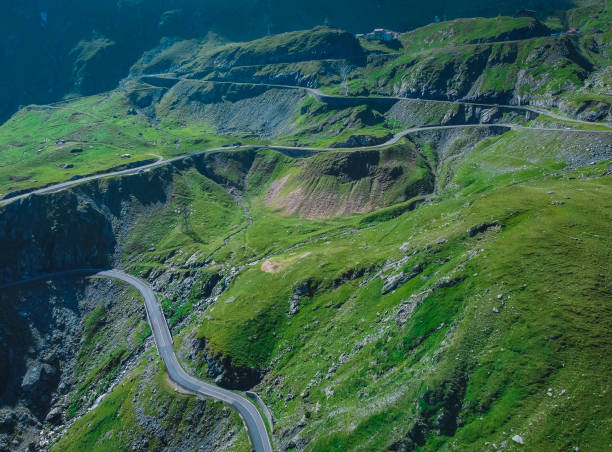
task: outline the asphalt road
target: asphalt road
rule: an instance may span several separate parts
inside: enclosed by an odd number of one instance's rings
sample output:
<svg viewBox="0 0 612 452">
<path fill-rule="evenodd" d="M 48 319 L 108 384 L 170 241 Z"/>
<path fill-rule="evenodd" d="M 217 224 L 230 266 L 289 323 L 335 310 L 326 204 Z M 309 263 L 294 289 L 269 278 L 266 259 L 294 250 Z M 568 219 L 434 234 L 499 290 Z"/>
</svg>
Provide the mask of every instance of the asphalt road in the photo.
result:
<svg viewBox="0 0 612 452">
<path fill-rule="evenodd" d="M 199 151 L 163 160 L 159 160 L 153 163 L 134 168 L 117 171 L 113 171 L 106 173 L 85 177 L 78 179 L 56 184 L 13 197 L 0 200 L 0 206 L 6 204 L 25 198 L 33 194 L 46 194 L 58 192 L 78 184 L 85 182 L 113 176 L 132 175 L 176 161 L 208 152 L 218 151 L 228 149 L 225 147 L 219 147 Z M 243 148 L 260 148 L 264 146 L 240 146 Z"/>
<path fill-rule="evenodd" d="M 118 270 L 79 269 L 41 276 L 18 282 L 0 286 L 1 289 L 35 281 L 67 276 L 94 276 L 118 279 L 137 289 L 144 299 L 148 319 L 157 347 L 160 356 L 165 365 L 169 377 L 172 382 L 185 391 L 194 395 L 217 399 L 227 404 L 239 413 L 246 425 L 251 442 L 256 452 L 272 452 L 272 448 L 264 420 L 258 410 L 253 403 L 243 396 L 197 379 L 189 375 L 183 370 L 178 361 L 172 347 L 173 340 L 163 313 L 152 289 L 142 280 Z"/>
<path fill-rule="evenodd" d="M 553 112 L 541 107 L 535 107 L 527 105 L 493 104 L 460 100 L 455 101 L 451 100 L 430 99 L 413 97 L 373 95 L 375 96 L 346 96 L 330 94 L 325 93 L 319 89 L 294 85 L 245 82 L 239 82 L 214 79 L 193 79 L 181 77 L 171 76 L 167 74 L 151 74 L 143 77 L 149 77 L 181 81 L 222 84 L 260 86 L 271 88 L 303 90 L 320 100 L 329 99 L 347 99 L 365 102 L 375 100 L 419 101 L 432 103 L 455 104 L 472 106 L 486 108 L 506 108 L 546 115 L 555 119 L 575 123 L 592 125 L 597 123 L 571 118 Z"/>
<path fill-rule="evenodd" d="M 339 151 L 343 148 L 324 148 L 266 145 L 243 145 L 230 147 L 219 147 L 202 150 L 166 159 L 161 159 L 153 163 L 134 168 L 117 171 L 113 171 L 56 184 L 19 195 L 0 200 L 0 206 L 8 204 L 18 200 L 26 198 L 33 194 L 46 194 L 58 192 L 81 183 L 108 177 L 132 175 L 147 171 L 157 167 L 187 158 L 210 152 L 233 149 L 257 149 L 266 148 L 280 150 L 293 150 L 318 152 Z M 427 126 L 410 128 L 395 134 L 392 138 L 381 144 L 369 146 L 345 148 L 349 150 L 363 150 L 380 148 L 395 144 L 402 138 L 412 133 L 431 130 L 438 130 L 466 128 L 508 127 L 508 129 L 521 130 L 550 131 L 570 133 L 581 133 L 612 134 L 612 130 L 608 131 L 602 130 L 590 130 L 559 128 L 547 128 L 539 127 L 535 128 L 502 124 L 475 124 L 469 125 Z"/>
<path fill-rule="evenodd" d="M 374 99 L 416 100 L 427 102 L 441 103 L 464 104 L 489 108 L 498 107 L 505 107 L 549 115 L 554 118 L 577 123 L 592 124 L 586 121 L 565 118 L 552 112 L 538 108 L 523 106 L 504 105 L 421 99 L 414 99 L 390 96 L 366 97 L 338 96 L 325 94 L 318 89 L 289 85 L 258 83 L 243 83 L 215 80 L 199 80 L 168 76 L 168 74 L 152 74 L 144 77 L 156 77 L 179 81 L 241 85 L 258 85 L 273 88 L 278 88 L 304 90 L 316 98 L 343 98 L 367 101 Z M 54 193 L 84 182 L 115 176 L 132 175 L 193 156 L 216 151 L 225 150 L 229 147 L 218 147 L 203 150 L 159 161 L 139 167 L 90 176 L 57 184 L 12 197 L 0 200 L 0 206 L 25 198 L 33 194 L 45 194 Z M 506 127 L 514 129 L 525 129 L 543 131 L 550 131 L 580 133 L 598 133 L 611 134 L 612 130 L 608 131 L 603 130 L 586 130 L 566 128 L 545 128 L 541 127 L 533 128 L 513 125 L 495 124 L 476 124 L 472 125 L 428 126 L 411 128 L 400 132 L 384 143 L 376 145 L 350 148 L 352 150 L 374 149 L 395 144 L 402 138 L 412 133 L 428 130 L 462 128 L 487 127 Z M 232 147 L 232 149 L 243 149 L 247 148 L 254 149 L 265 148 L 321 152 L 330 151 L 338 151 L 340 148 L 321 148 L 282 146 L 249 145 Z"/>
</svg>

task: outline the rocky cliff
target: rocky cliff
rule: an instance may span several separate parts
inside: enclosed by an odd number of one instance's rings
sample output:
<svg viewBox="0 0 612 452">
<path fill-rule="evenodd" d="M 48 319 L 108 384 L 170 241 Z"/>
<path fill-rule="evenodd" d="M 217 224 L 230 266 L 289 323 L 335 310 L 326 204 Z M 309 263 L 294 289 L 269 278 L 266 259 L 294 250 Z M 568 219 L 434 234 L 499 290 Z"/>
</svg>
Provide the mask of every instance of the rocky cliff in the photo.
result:
<svg viewBox="0 0 612 452">
<path fill-rule="evenodd" d="M 476 2 L 450 4 L 440 0 L 425 5 L 395 0 L 383 4 L 369 1 L 350 1 L 308 3 L 271 1 L 241 1 L 230 4 L 217 0 L 183 0 L 178 3 L 168 0 L 157 2 L 104 0 L 91 4 L 66 0 L 56 2 L 6 4 L 0 16 L 0 40 L 3 50 L 0 54 L 0 65 L 6 69 L 0 77 L 0 121 L 4 121 L 21 105 L 46 103 L 59 100 L 67 94 L 90 94 L 111 89 L 128 73 L 129 68 L 145 51 L 154 47 L 164 38 L 202 39 L 211 31 L 235 41 L 260 37 L 269 32 L 276 33 L 307 28 L 326 23 L 355 32 L 363 32 L 381 26 L 403 31 L 429 23 L 435 16 L 464 17 L 480 15 L 495 16 L 501 13 L 511 14 L 522 6 L 537 7 L 542 15 L 573 6 L 574 1 L 526 1 L 519 4 L 502 1 L 493 2 L 480 0 Z"/>
</svg>

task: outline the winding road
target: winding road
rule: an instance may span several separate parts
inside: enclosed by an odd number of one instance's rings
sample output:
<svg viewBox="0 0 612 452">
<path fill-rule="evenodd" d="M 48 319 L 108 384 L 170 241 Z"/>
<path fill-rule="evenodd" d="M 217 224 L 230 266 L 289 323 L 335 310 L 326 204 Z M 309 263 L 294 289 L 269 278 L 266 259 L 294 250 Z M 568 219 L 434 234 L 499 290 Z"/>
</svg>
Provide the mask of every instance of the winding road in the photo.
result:
<svg viewBox="0 0 612 452">
<path fill-rule="evenodd" d="M 285 84 L 278 84 L 258 82 L 239 82 L 227 80 L 214 79 L 197 79 L 175 76 L 171 74 L 151 74 L 142 76 L 143 80 L 152 80 L 156 79 L 165 80 L 215 84 L 221 84 L 251 86 L 261 86 L 269 88 L 301 90 L 306 92 L 320 101 L 325 102 L 336 100 L 348 100 L 357 104 L 375 101 L 417 101 L 430 103 L 462 105 L 485 108 L 503 108 L 528 112 L 540 115 L 545 115 L 558 120 L 580 124 L 593 125 L 598 123 L 567 117 L 556 113 L 541 107 L 536 107 L 528 105 L 493 104 L 482 102 L 463 100 L 453 100 L 431 99 L 412 97 L 386 95 L 358 96 L 347 96 L 328 94 L 316 88 Z M 600 124 L 605 125 L 612 127 L 612 124 Z"/>
<path fill-rule="evenodd" d="M 492 104 L 412 98 L 393 96 L 378 96 L 366 97 L 331 95 L 324 93 L 318 89 L 291 85 L 259 83 L 246 83 L 218 80 L 199 80 L 173 76 L 169 74 L 153 74 L 142 76 L 142 80 L 153 79 L 219 84 L 248 85 L 262 86 L 273 88 L 303 90 L 319 100 L 334 99 L 348 99 L 355 102 L 366 102 L 374 100 L 408 100 L 439 103 L 461 104 L 487 108 L 496 108 L 500 107 L 547 115 L 560 120 L 583 124 L 595 124 L 585 121 L 566 118 L 555 113 L 545 110 L 528 106 L 521 106 Z M 6 198 L 0 200 L 0 206 L 28 197 L 33 194 L 46 194 L 58 192 L 81 183 L 109 177 L 131 175 L 150 170 L 154 168 L 191 157 L 222 150 L 228 150 L 228 146 L 201 150 L 166 159 L 161 159 L 156 162 L 133 168 L 87 176 L 61 183 L 55 184 L 25 193 Z M 562 128 L 530 127 L 501 123 L 503 124 L 476 124 L 425 126 L 409 128 L 396 134 L 384 143 L 370 146 L 344 148 L 351 150 L 363 150 L 380 148 L 395 144 L 402 138 L 410 134 L 423 131 L 466 128 L 506 127 L 510 130 L 530 130 L 581 133 L 612 134 L 612 130 L 593 130 Z M 291 150 L 313 152 L 322 152 L 343 150 L 340 148 L 325 148 L 303 147 L 271 145 L 241 145 L 232 147 L 232 149 L 257 149 L 266 148 L 280 150 Z"/>
<path fill-rule="evenodd" d="M 594 130 L 532 127 L 504 124 L 475 124 L 469 125 L 426 126 L 410 128 L 395 134 L 388 140 L 378 145 L 346 148 L 326 148 L 304 147 L 272 145 L 247 145 L 218 147 L 201 150 L 166 159 L 161 159 L 156 162 L 133 168 L 88 176 L 52 185 L 25 193 L 0 200 L 0 207 L 18 200 L 26 198 L 34 194 L 48 194 L 58 192 L 82 183 L 109 177 L 133 175 L 159 167 L 177 161 L 211 152 L 234 149 L 266 149 L 303 151 L 314 152 L 323 152 L 347 150 L 360 150 L 375 149 L 396 144 L 402 138 L 413 133 L 426 131 L 465 128 L 506 128 L 510 130 L 524 130 L 547 131 L 573 133 L 612 134 L 612 130 Z"/>
<path fill-rule="evenodd" d="M 265 423 L 260 413 L 253 403 L 243 396 L 197 379 L 187 374 L 178 362 L 172 346 L 173 340 L 163 313 L 152 289 L 143 281 L 120 270 L 77 269 L 45 275 L 14 283 L 7 284 L 0 287 L 2 289 L 36 281 L 68 276 L 92 276 L 118 279 L 132 286 L 141 294 L 144 299 L 147 316 L 157 347 L 160 356 L 165 365 L 169 377 L 172 382 L 183 390 L 193 395 L 217 399 L 227 404 L 239 413 L 245 423 L 253 447 L 256 452 L 273 452 Z"/>
<path fill-rule="evenodd" d="M 246 426 L 253 446 L 256 452 L 269 452 L 273 451 L 265 423 L 260 413 L 253 403 L 243 396 L 197 379 L 187 374 L 180 365 L 173 350 L 173 340 L 163 313 L 152 289 L 142 280 L 118 270 L 79 269 L 46 275 L 14 283 L 3 285 L 0 289 L 34 281 L 66 276 L 92 276 L 119 279 L 137 289 L 144 299 L 148 320 L 152 330 L 159 354 L 166 367 L 170 380 L 184 391 L 197 396 L 213 398 L 226 403 L 240 414 Z M 341 148 L 321 148 L 266 145 L 241 145 L 232 147 L 216 147 L 157 161 L 143 166 L 84 177 L 53 185 L 1 200 L 0 206 L 28 197 L 33 194 L 46 194 L 58 192 L 81 183 L 109 177 L 133 175 L 191 157 L 211 152 L 233 149 L 257 149 L 266 148 L 278 150 L 291 150 L 315 152 L 337 151 Z M 509 130 L 531 130 L 582 133 L 612 133 L 612 131 L 551 128 L 537 128 L 503 124 L 476 124 L 472 125 L 456 125 L 415 127 L 399 132 L 383 143 L 377 145 L 347 148 L 351 150 L 375 149 L 395 144 L 410 134 L 424 131 L 469 128 L 505 127 Z M 289 88 L 304 90 L 319 99 L 344 97 L 328 95 L 316 89 L 285 85 L 259 84 L 274 88 Z M 509 107 L 541 114 L 545 114 L 558 119 L 569 120 L 551 112 L 523 106 L 506 106 L 470 103 L 470 105 L 484 107 Z M 363 102 L 380 99 L 412 100 L 400 97 L 347 97 L 353 100 Z M 237 83 L 211 80 L 202 83 Z M 186 80 L 196 82 L 200 80 L 176 78 L 176 80 Z M 448 101 L 423 100 L 429 102 L 439 102 L 450 103 Z M 581 124 L 587 121 L 571 120 Z"/>
</svg>

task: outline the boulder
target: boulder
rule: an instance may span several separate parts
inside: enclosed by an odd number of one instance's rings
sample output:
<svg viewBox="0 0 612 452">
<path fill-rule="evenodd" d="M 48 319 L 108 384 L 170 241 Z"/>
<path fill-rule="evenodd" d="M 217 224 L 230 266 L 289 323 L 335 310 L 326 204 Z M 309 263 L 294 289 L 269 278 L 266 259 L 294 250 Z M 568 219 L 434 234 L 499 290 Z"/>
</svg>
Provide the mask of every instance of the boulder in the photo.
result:
<svg viewBox="0 0 612 452">
<path fill-rule="evenodd" d="M 51 380 L 53 376 L 55 376 L 57 372 L 53 366 L 46 364 L 35 363 L 28 368 L 22 380 L 21 387 L 26 391 L 32 391 L 36 390 L 36 387 Z"/>
<path fill-rule="evenodd" d="M 404 284 L 408 281 L 422 273 L 424 266 L 423 264 L 416 264 L 412 269 L 411 274 L 406 274 L 403 272 L 388 277 L 384 283 L 381 291 L 383 296 L 384 295 L 395 290 Z"/>
<path fill-rule="evenodd" d="M 405 273 L 401 272 L 401 273 L 394 275 L 390 276 L 384 283 L 382 289 L 382 294 L 384 295 L 395 290 L 406 282 L 408 281 L 408 277 Z"/>
<path fill-rule="evenodd" d="M 4 411 L 0 413 L 0 433 L 11 433 L 15 427 L 16 421 L 15 414 L 11 411 Z"/>
<path fill-rule="evenodd" d="M 63 414 L 61 409 L 57 407 L 55 407 L 49 412 L 45 418 L 45 421 L 52 424 L 57 425 L 61 425 L 63 422 Z"/>
<path fill-rule="evenodd" d="M 473 237 L 480 233 L 484 233 L 485 232 L 490 228 L 501 228 L 501 225 L 496 221 L 492 221 L 494 222 L 487 222 L 474 226 L 470 228 L 466 231 L 469 237 Z"/>
</svg>

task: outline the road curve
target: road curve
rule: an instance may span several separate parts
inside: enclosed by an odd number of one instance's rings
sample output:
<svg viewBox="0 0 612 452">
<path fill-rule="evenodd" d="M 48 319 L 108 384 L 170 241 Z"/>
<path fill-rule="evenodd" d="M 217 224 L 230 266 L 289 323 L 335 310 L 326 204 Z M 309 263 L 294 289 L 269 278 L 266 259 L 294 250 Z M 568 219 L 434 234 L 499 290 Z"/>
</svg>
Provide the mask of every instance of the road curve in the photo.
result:
<svg viewBox="0 0 612 452">
<path fill-rule="evenodd" d="M 488 108 L 497 107 L 506 107 L 541 114 L 546 114 L 554 118 L 579 123 L 594 124 L 586 121 L 565 118 L 550 111 L 528 106 L 519 106 L 478 103 L 411 98 L 392 96 L 383 96 L 363 97 L 332 95 L 326 94 L 318 89 L 291 85 L 259 83 L 246 83 L 216 80 L 207 80 L 191 79 L 163 74 L 150 74 L 142 77 L 160 78 L 177 81 L 184 81 L 217 84 L 248 85 L 265 86 L 264 87 L 302 90 L 317 98 L 339 98 L 366 101 L 379 99 L 406 100 L 414 100 L 437 103 L 463 104 Z M 170 163 L 209 152 L 228 150 L 227 146 L 201 150 L 148 164 L 139 167 L 99 174 L 80 178 L 42 188 L 8 198 L 0 199 L 0 206 L 2 206 L 27 197 L 33 194 L 45 194 L 54 193 L 84 182 L 115 176 L 132 175 Z M 374 149 L 395 144 L 402 138 L 412 133 L 428 130 L 485 127 L 507 127 L 515 130 L 520 129 L 580 133 L 588 133 L 611 134 L 612 130 L 593 130 L 562 128 L 530 127 L 502 124 L 467 124 L 469 125 L 430 126 L 414 127 L 395 134 L 392 138 L 381 144 L 369 146 L 346 148 L 352 150 Z M 242 145 L 233 147 L 233 149 L 256 149 L 267 148 L 279 150 L 294 150 L 320 152 L 341 150 L 341 148 L 322 148 L 269 145 Z"/>
<path fill-rule="evenodd" d="M 272 448 L 264 420 L 254 404 L 243 396 L 197 379 L 187 374 L 180 365 L 172 347 L 173 340 L 163 313 L 157 300 L 151 288 L 141 280 L 116 269 L 109 270 L 89 269 L 78 269 L 41 276 L 18 282 L 0 286 L 1 289 L 39 280 L 68 276 L 93 276 L 118 279 L 132 286 L 141 294 L 144 299 L 147 317 L 152 330 L 159 354 L 166 367 L 170 380 L 179 387 L 189 393 L 199 396 L 217 399 L 227 404 L 239 413 L 246 425 L 251 442 L 256 452 L 272 452 Z"/>
<path fill-rule="evenodd" d="M 396 134 L 384 143 L 370 146 L 343 148 L 323 148 L 270 145 L 261 144 L 219 147 L 201 150 L 166 159 L 161 159 L 153 163 L 133 168 L 94 175 L 56 184 L 4 199 L 0 199 L 0 207 L 18 200 L 26 198 L 33 194 L 48 194 L 58 192 L 81 183 L 109 177 L 132 175 L 174 162 L 211 152 L 226 150 L 251 149 L 259 149 L 292 150 L 318 152 L 323 152 L 347 150 L 359 150 L 376 149 L 395 144 L 402 138 L 412 133 L 426 131 L 465 128 L 489 128 L 494 127 L 518 130 L 550 131 L 570 133 L 612 134 L 612 130 L 593 130 L 535 127 L 527 127 L 509 124 L 469 124 L 465 125 L 427 126 L 409 128 Z"/>
<path fill-rule="evenodd" d="M 561 115 L 541 107 L 536 107 L 529 105 L 493 104 L 484 102 L 471 101 L 465 100 L 448 100 L 386 95 L 360 96 L 346 96 L 334 94 L 328 94 L 316 88 L 285 84 L 277 84 L 258 82 L 240 82 L 216 79 L 195 79 L 160 73 L 161 74 L 148 74 L 141 77 L 144 78 L 150 77 L 178 81 L 195 82 L 217 84 L 240 85 L 265 86 L 263 87 L 282 89 L 292 89 L 305 91 L 314 97 L 319 100 L 332 99 L 345 99 L 366 102 L 374 100 L 419 101 L 424 102 L 444 104 L 455 104 L 486 108 L 507 108 L 546 115 L 555 119 L 582 124 L 591 125 L 596 125 L 599 123 L 577 119 Z M 605 125 L 612 127 L 612 124 L 600 124 Z"/>
<path fill-rule="evenodd" d="M 167 159 L 161 159 L 153 163 L 133 168 L 122 170 L 109 172 L 80 178 L 42 188 L 26 193 L 9 198 L 0 200 L 0 206 L 25 198 L 33 194 L 46 194 L 58 192 L 81 183 L 108 177 L 117 176 L 131 175 L 135 174 L 190 157 L 200 155 L 205 153 L 223 150 L 227 150 L 227 147 L 217 147 L 182 155 Z M 240 146 L 240 148 L 260 148 L 265 146 L 252 145 L 254 146 Z"/>
</svg>

